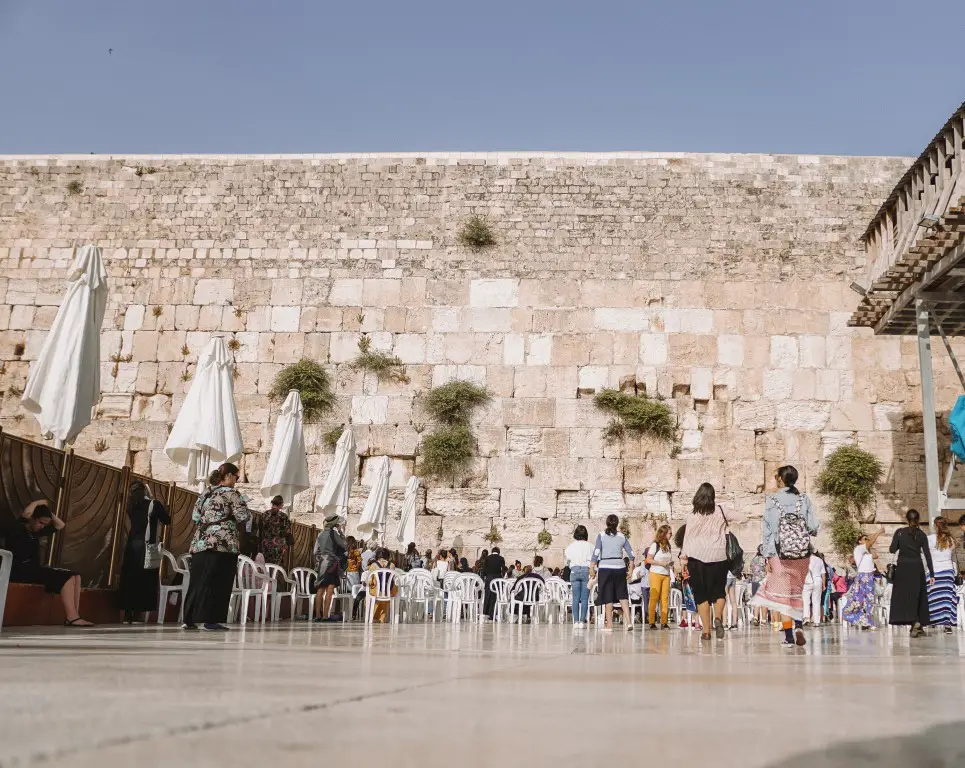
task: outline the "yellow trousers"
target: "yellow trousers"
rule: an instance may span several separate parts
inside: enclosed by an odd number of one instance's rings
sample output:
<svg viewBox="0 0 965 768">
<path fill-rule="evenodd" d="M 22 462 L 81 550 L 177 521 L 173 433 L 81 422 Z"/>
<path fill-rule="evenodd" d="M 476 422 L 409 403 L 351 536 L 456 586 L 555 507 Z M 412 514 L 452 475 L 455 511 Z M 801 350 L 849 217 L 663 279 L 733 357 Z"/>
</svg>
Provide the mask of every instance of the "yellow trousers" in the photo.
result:
<svg viewBox="0 0 965 768">
<path fill-rule="evenodd" d="M 649 575 L 650 592 L 648 608 L 648 624 L 655 624 L 656 604 L 660 602 L 660 624 L 665 625 L 668 621 L 670 586 L 671 582 L 670 577 L 666 575 L 656 574 L 651 571 Z"/>
</svg>

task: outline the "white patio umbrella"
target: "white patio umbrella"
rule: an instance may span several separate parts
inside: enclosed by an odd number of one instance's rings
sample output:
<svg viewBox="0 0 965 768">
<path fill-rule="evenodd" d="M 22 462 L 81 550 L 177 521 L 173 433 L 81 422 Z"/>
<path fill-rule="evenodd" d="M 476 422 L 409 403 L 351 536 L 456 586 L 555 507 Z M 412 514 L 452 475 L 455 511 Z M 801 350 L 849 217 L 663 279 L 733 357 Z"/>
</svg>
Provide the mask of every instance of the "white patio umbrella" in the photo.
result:
<svg viewBox="0 0 965 768">
<path fill-rule="evenodd" d="M 388 456 L 381 456 L 374 459 L 374 474 L 373 483 L 356 530 L 364 537 L 370 534 L 379 536 L 380 541 L 384 538 L 384 534 L 388 510 L 388 496 L 390 473 L 390 464 Z"/>
<path fill-rule="evenodd" d="M 324 484 L 316 499 L 315 506 L 316 510 L 326 516 L 334 512 L 346 520 L 348 513 L 350 490 L 354 479 L 356 463 L 356 443 L 351 427 L 347 427 L 342 434 L 336 444 L 334 460 Z"/>
<path fill-rule="evenodd" d="M 420 484 L 419 477 L 411 476 L 407 484 L 396 536 L 397 542 L 404 547 L 415 541 L 416 531 L 416 507 L 418 491 Z"/>
<path fill-rule="evenodd" d="M 267 467 L 262 481 L 261 490 L 263 497 L 270 498 L 280 494 L 289 505 L 293 502 L 294 496 L 310 487 L 307 458 L 303 430 L 303 407 L 299 393 L 293 389 L 288 395 L 283 405 L 277 421 L 274 439 Z"/>
<path fill-rule="evenodd" d="M 35 415 L 44 438 L 54 438 L 58 447 L 73 441 L 83 428 L 91 423 L 92 409 L 100 398 L 100 334 L 108 297 L 107 275 L 99 246 L 85 245 L 77 251 L 69 272 L 67 292 L 45 340 L 38 359 L 31 365 L 22 401 L 24 408 Z"/>
<path fill-rule="evenodd" d="M 173 463 L 187 468 L 187 479 L 192 482 L 205 483 L 212 464 L 237 461 L 243 454 L 243 444 L 233 394 L 233 359 L 221 337 L 213 337 L 200 355 L 193 381 L 165 446 L 165 451 Z"/>
</svg>

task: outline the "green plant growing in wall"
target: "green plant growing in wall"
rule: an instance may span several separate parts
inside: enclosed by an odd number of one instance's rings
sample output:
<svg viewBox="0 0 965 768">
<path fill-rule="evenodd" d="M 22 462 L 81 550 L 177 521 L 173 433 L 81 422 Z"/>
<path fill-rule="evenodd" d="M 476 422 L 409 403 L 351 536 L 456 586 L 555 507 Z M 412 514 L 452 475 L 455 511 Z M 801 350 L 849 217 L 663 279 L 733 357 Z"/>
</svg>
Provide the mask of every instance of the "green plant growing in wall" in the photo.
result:
<svg viewBox="0 0 965 768">
<path fill-rule="evenodd" d="M 623 535 L 628 539 L 630 538 L 631 530 L 629 518 L 625 516 L 621 518 L 619 525 L 619 532 Z"/>
<path fill-rule="evenodd" d="M 620 440 L 628 434 L 636 436 L 647 436 L 666 441 L 673 441 L 676 430 L 675 420 L 672 411 L 666 403 L 652 399 L 642 394 L 631 394 L 606 388 L 594 397 L 595 406 L 614 416 L 604 431 L 604 438 L 609 441 Z"/>
<path fill-rule="evenodd" d="M 330 377 L 321 365 L 312 360 L 303 359 L 282 369 L 276 376 L 269 394 L 270 399 L 275 402 L 282 402 L 292 390 L 298 391 L 302 400 L 304 420 L 313 421 L 333 410 L 336 402 L 336 397 L 332 390 Z"/>
<path fill-rule="evenodd" d="M 430 390 L 424 399 L 423 407 L 439 426 L 432 432 L 423 437 L 420 448 L 421 460 L 421 471 L 423 475 L 452 482 L 470 467 L 476 451 L 476 439 L 469 425 L 473 410 L 492 399 L 486 389 L 471 382 L 456 380 Z"/>
<path fill-rule="evenodd" d="M 76 195 L 80 194 L 83 190 L 83 185 L 80 181 L 76 180 L 71 180 L 66 186 L 68 194 L 72 195 Z"/>
<path fill-rule="evenodd" d="M 546 549 L 552 544 L 553 540 L 552 534 L 544 528 L 537 534 L 537 544 L 539 549 Z"/>
<path fill-rule="evenodd" d="M 491 226 L 485 218 L 479 215 L 470 216 L 460 230 L 458 236 L 459 242 L 470 249 L 477 251 L 491 247 L 496 244 L 495 234 Z"/>
<path fill-rule="evenodd" d="M 339 425 L 325 432 L 322 437 L 323 442 L 329 450 L 334 450 L 339 440 L 344 432 L 344 425 Z"/>
<path fill-rule="evenodd" d="M 847 445 L 840 447 L 827 457 L 824 468 L 817 478 L 817 490 L 830 498 L 829 511 L 831 515 L 831 538 L 834 551 L 842 557 L 850 554 L 861 531 L 857 516 L 874 502 L 875 490 L 883 474 L 882 464 L 874 455 L 856 446 Z"/>
<path fill-rule="evenodd" d="M 404 370 L 404 365 L 400 358 L 371 348 L 371 338 L 366 335 L 361 335 L 358 344 L 359 353 L 350 365 L 354 369 L 374 374 L 379 381 L 393 380 L 403 383 L 408 383 L 409 379 Z"/>
<path fill-rule="evenodd" d="M 503 538 L 496 523 L 492 523 L 489 532 L 484 536 L 484 540 L 493 546 L 497 545 L 502 542 Z"/>
<path fill-rule="evenodd" d="M 437 542 L 440 543 L 443 541 L 444 535 L 444 530 L 441 520 L 436 533 Z"/>
</svg>

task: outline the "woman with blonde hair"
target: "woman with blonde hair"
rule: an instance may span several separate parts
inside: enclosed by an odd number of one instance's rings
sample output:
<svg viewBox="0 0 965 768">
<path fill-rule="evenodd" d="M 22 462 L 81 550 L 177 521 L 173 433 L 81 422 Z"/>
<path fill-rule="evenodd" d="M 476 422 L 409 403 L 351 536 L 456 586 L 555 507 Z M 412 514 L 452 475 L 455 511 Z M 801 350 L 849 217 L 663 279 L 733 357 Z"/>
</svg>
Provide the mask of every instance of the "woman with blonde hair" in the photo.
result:
<svg viewBox="0 0 965 768">
<path fill-rule="evenodd" d="M 955 542 L 949 530 L 948 522 L 942 517 L 936 517 L 934 521 L 935 532 L 927 537 L 929 547 L 932 557 L 934 569 L 934 582 L 928 586 L 927 590 L 929 614 L 931 625 L 942 627 L 945 633 L 951 633 L 957 622 L 958 597 L 955 586 L 956 567 L 955 562 Z"/>
<path fill-rule="evenodd" d="M 671 525 L 664 524 L 657 529 L 653 542 L 646 552 L 645 562 L 649 569 L 649 602 L 647 614 L 647 620 L 650 629 L 656 629 L 656 608 L 658 601 L 660 605 L 660 624 L 663 629 L 669 629 L 668 619 L 669 615 L 669 594 L 670 596 L 672 558 L 670 541 L 671 535 Z"/>
</svg>

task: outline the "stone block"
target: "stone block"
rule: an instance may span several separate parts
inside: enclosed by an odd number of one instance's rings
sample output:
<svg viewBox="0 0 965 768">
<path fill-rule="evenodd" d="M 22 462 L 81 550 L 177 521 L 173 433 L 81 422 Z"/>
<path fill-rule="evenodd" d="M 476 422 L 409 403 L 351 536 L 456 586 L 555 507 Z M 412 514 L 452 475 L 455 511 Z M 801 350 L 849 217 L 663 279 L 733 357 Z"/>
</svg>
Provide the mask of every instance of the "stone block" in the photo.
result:
<svg viewBox="0 0 965 768">
<path fill-rule="evenodd" d="M 800 368 L 823 369 L 827 363 L 827 354 L 826 350 L 827 344 L 825 336 L 816 335 L 805 335 L 800 337 L 799 341 L 800 349 Z"/>
<path fill-rule="evenodd" d="M 527 351 L 525 364 L 532 366 L 547 366 L 551 364 L 553 341 L 552 335 L 540 335 L 530 334 L 527 339 Z"/>
<path fill-rule="evenodd" d="M 649 331 L 652 327 L 653 311 L 647 308 L 599 308 L 594 310 L 593 317 L 594 327 L 600 330 L 624 332 L 631 331 Z"/>
<path fill-rule="evenodd" d="M 763 396 L 766 400 L 777 401 L 782 401 L 787 400 L 792 397 L 795 376 L 795 372 L 791 370 L 780 370 L 768 369 L 763 372 Z"/>
<path fill-rule="evenodd" d="M 776 369 L 794 369 L 798 367 L 799 359 L 798 341 L 795 337 L 785 336 L 773 336 L 771 339 L 770 350 L 770 367 Z"/>
<path fill-rule="evenodd" d="M 271 308 L 270 323 L 270 330 L 276 332 L 298 332 L 299 326 L 301 308 L 297 306 L 274 306 Z"/>
<path fill-rule="evenodd" d="M 557 401 L 537 398 L 521 399 L 504 399 L 502 406 L 502 414 L 503 422 L 508 426 L 555 426 L 555 407 Z"/>
<path fill-rule="evenodd" d="M 203 278 L 196 281 L 193 296 L 193 304 L 198 305 L 224 305 L 231 304 L 234 298 L 234 279 Z"/>
<path fill-rule="evenodd" d="M 623 515 L 625 511 L 624 495 L 622 491 L 618 490 L 589 490 L 589 518 L 604 519 L 610 514 Z"/>
<path fill-rule="evenodd" d="M 504 488 L 500 490 L 499 505 L 499 516 L 505 518 L 519 518 L 523 516 L 524 505 L 523 504 L 523 497 L 524 491 L 520 489 L 512 489 Z"/>
<path fill-rule="evenodd" d="M 519 279 L 500 278 L 502 279 L 475 279 L 470 281 L 469 290 L 469 307 L 516 307 L 519 303 Z"/>
<path fill-rule="evenodd" d="M 549 519 L 555 517 L 557 513 L 557 491 L 552 489 L 527 489 L 523 491 L 524 497 L 524 517 L 531 518 Z"/>
<path fill-rule="evenodd" d="M 558 491 L 556 494 L 556 508 L 555 517 L 573 520 L 577 520 L 589 518 L 589 501 L 590 495 L 589 491 L 581 490 L 583 491 Z"/>
<path fill-rule="evenodd" d="M 352 278 L 350 279 L 337 279 L 333 281 L 330 292 L 328 301 L 331 306 L 342 307 L 359 307 L 363 305 L 363 279 Z"/>
<path fill-rule="evenodd" d="M 790 401 L 778 403 L 775 408 L 777 427 L 783 429 L 809 431 L 816 432 L 825 429 L 830 416 L 830 403 L 810 402 L 796 402 Z"/>
<path fill-rule="evenodd" d="M 541 454 L 542 442 L 542 428 L 536 427 L 509 427 L 506 431 L 506 449 L 509 454 L 525 456 L 535 456 Z"/>
<path fill-rule="evenodd" d="M 441 515 L 447 518 L 452 517 L 479 517 L 494 518 L 500 516 L 500 490 L 495 488 L 489 489 L 479 489 L 428 487 L 426 495 L 426 510 L 428 514 Z"/>
<path fill-rule="evenodd" d="M 568 437 L 569 447 L 568 455 L 573 458 L 602 458 L 604 454 L 604 443 L 601 428 L 589 428 L 575 427 L 562 430 Z"/>
<path fill-rule="evenodd" d="M 719 365 L 738 367 L 744 365 L 744 339 L 741 335 L 733 334 L 723 334 L 717 337 L 717 357 Z"/>
<path fill-rule="evenodd" d="M 388 413 L 388 397 L 384 395 L 376 395 L 372 396 L 352 396 L 351 417 L 353 423 L 362 424 L 386 424 Z"/>
</svg>

